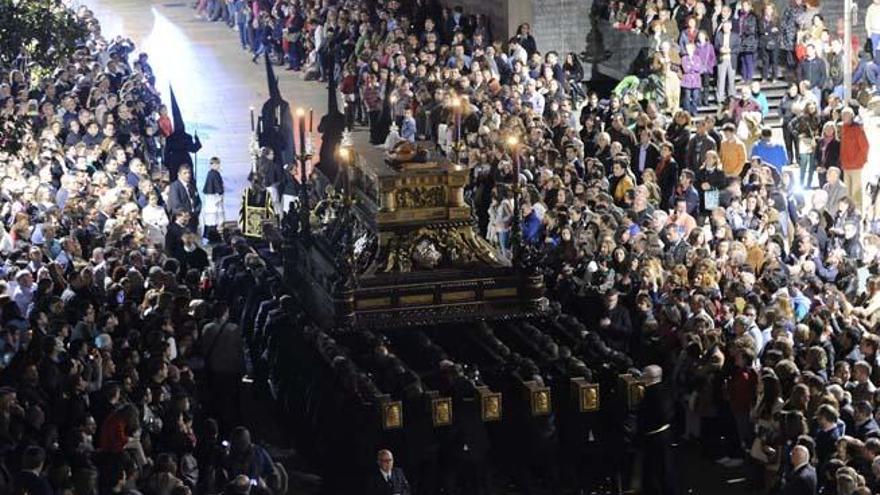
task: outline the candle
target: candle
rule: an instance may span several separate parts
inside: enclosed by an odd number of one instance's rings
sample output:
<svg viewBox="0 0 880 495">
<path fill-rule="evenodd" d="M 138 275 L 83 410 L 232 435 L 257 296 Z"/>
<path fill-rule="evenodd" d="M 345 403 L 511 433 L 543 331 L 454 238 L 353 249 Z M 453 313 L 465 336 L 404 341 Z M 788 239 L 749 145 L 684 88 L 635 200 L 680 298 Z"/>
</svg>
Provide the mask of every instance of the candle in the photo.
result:
<svg viewBox="0 0 880 495">
<path fill-rule="evenodd" d="M 518 152 L 514 148 L 514 181 L 517 191 L 519 190 L 520 184 L 521 167 L 520 156 Z"/>
<path fill-rule="evenodd" d="M 305 156 L 306 151 L 305 130 L 306 121 L 305 123 L 304 109 L 298 107 L 297 112 L 299 132 L 300 149 L 301 155 Z"/>
<path fill-rule="evenodd" d="M 254 108 L 252 105 L 250 108 L 250 119 L 251 131 L 253 132 L 255 129 L 255 123 Z"/>
<path fill-rule="evenodd" d="M 452 103 L 453 106 L 454 122 L 453 122 L 455 134 L 454 135 L 454 143 L 457 150 L 461 135 L 461 115 L 462 107 L 461 109 L 462 102 L 458 97 L 454 97 Z"/>
<path fill-rule="evenodd" d="M 293 135 L 290 137 L 292 141 L 292 152 L 295 160 L 297 155 L 297 151 L 296 142 Z M 292 125 L 295 125 L 296 121 L 293 116 L 293 112 L 292 108 L 289 108 L 288 110 L 291 116 Z M 291 129 L 291 133 L 293 133 L 295 129 Z"/>
<path fill-rule="evenodd" d="M 313 132 L 313 109 L 309 107 L 309 115 L 308 128 L 308 132 L 311 133 Z"/>
</svg>

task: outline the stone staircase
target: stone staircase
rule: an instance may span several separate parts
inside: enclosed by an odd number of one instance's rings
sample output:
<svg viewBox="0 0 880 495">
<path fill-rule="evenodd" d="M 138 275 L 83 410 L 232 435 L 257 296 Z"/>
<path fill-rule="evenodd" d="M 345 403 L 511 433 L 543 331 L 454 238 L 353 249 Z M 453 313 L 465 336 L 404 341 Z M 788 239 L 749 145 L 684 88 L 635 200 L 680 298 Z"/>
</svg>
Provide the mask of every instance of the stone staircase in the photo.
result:
<svg viewBox="0 0 880 495">
<path fill-rule="evenodd" d="M 763 123 L 772 128 L 780 128 L 782 124 L 782 117 L 779 111 L 779 107 L 787 89 L 788 83 L 784 81 L 761 83 L 768 101 L 770 110 Z M 823 0 L 817 12 L 823 16 L 826 25 L 833 35 L 843 32 L 844 6 L 844 0 Z M 863 46 L 865 38 L 864 15 L 872 0 L 854 0 L 858 7 L 855 14 L 852 32 L 859 41 L 859 50 Z M 698 107 L 698 116 L 715 115 L 718 109 L 718 104 L 715 97 L 715 85 L 704 90 L 707 94 L 707 105 Z M 743 84 L 741 79 L 738 75 L 736 83 L 738 89 Z"/>
<path fill-rule="evenodd" d="M 773 82 L 761 82 L 763 91 L 768 100 L 769 110 L 768 114 L 764 120 L 764 125 L 774 128 L 781 128 L 782 124 L 782 117 L 779 108 L 788 87 L 788 82 L 781 80 Z M 706 92 L 707 105 L 699 106 L 697 118 L 701 118 L 710 115 L 716 115 L 718 108 L 718 103 L 716 99 L 715 86 L 713 85 L 703 90 Z M 741 87 L 743 83 L 740 77 L 737 75 L 736 83 L 737 91 Z"/>
</svg>

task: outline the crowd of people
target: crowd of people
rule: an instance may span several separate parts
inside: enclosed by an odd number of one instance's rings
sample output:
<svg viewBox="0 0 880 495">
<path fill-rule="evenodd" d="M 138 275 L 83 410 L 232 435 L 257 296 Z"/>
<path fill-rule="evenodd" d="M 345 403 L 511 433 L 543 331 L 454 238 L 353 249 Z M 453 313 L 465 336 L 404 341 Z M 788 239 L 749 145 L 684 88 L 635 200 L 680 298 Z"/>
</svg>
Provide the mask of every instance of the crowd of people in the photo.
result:
<svg viewBox="0 0 880 495">
<path fill-rule="evenodd" d="M 760 10 L 748 0 L 708 5 L 691 0 L 632 7 L 617 1 L 606 14 L 624 27 L 646 31 L 652 40 L 650 72 L 608 96 L 585 91 L 578 55 L 540 51 L 527 23 L 511 39 L 495 40 L 485 16 L 423 0 L 373 2 L 198 0 L 197 14 L 237 29 L 241 46 L 313 79 L 337 83 L 348 126 L 369 125 L 372 144 L 424 143 L 471 167 L 469 194 L 479 232 L 515 262 L 523 244 L 539 255 L 549 295 L 574 319 L 565 323 L 601 338 L 577 352 L 608 346 L 608 354 L 645 369 L 648 406 L 672 399 L 675 414 L 670 420 L 642 413 L 637 426 L 645 448 L 663 452 L 670 437 L 697 441 L 704 453 L 726 467 L 752 466 L 752 482 L 772 492 L 853 494 L 880 491 L 880 431 L 873 412 L 880 406 L 880 338 L 875 331 L 880 308 L 880 187 L 861 181 L 870 150 L 859 105 L 841 101 L 840 67 L 843 42 L 800 0 L 793 0 L 778 17 L 769 1 Z M 166 163 L 164 149 L 177 124 L 162 103 L 148 59 L 126 39 L 105 40 L 95 17 L 84 7 L 77 12 L 90 31 L 71 59 L 39 79 L 25 67 L 0 67 L 0 150 L 2 209 L 2 371 L 0 375 L 0 487 L 8 492 L 143 493 L 150 495 L 285 493 L 285 472 L 241 425 L 236 392 L 254 354 L 254 330 L 290 326 L 295 304 L 273 290 L 273 253 L 254 251 L 242 238 L 210 228 L 206 250 L 199 231 L 200 195 L 187 164 Z M 791 86 L 783 107 L 783 138 L 761 124 L 767 111 L 758 72 L 767 80 L 783 77 Z M 409 489 L 390 452 L 381 450 L 369 490 Z M 297 337 L 319 346 L 356 382 L 361 380 L 332 339 L 313 329 Z M 552 427 L 552 417 L 542 422 L 542 462 L 573 441 Z M 722 104 L 716 117 L 697 119 L 695 107 L 714 80 Z M 874 85 L 874 55 L 859 46 L 854 79 Z M 657 465 L 647 462 L 645 492 L 669 493 L 672 486 Z M 367 362 L 392 363 L 383 344 L 364 338 L 361 346 L 385 353 Z M 872 5 L 865 23 L 875 42 L 880 7 Z M 537 343 L 549 338 L 536 328 L 521 333 Z M 551 358 L 584 364 L 557 348 Z M 219 176 L 205 196 L 223 194 Z M 503 349 L 488 329 L 479 338 Z M 745 81 L 737 93 L 734 73 Z"/>
<path fill-rule="evenodd" d="M 703 91 L 711 87 L 707 82 L 714 81 L 718 105 L 733 106 L 739 98 L 752 99 L 761 104 L 760 93 L 740 95 L 734 86 L 737 77 L 746 82 L 758 79 L 767 82 L 781 79 L 799 83 L 800 92 L 812 92 L 820 109 L 825 107 L 828 92 L 839 98 L 843 97 L 844 66 L 850 63 L 856 90 L 866 101 L 877 94 L 880 71 L 876 48 L 872 43 L 864 49 L 855 39 L 853 60 L 845 60 L 842 26 L 826 24 L 818 3 L 799 0 L 788 2 L 740 0 L 735 2 L 686 0 L 677 3 L 621 1 L 596 3 L 594 13 L 617 29 L 644 34 L 648 39 L 650 56 L 636 70 L 643 78 L 642 91 L 660 94 L 667 108 L 673 109 L 680 105 L 694 114 L 698 106 L 707 102 L 707 95 Z M 865 27 L 869 34 L 878 32 L 877 20 L 880 4 L 865 13 Z M 802 111 L 785 108 L 787 120 Z M 766 117 L 767 110 L 765 101 L 758 111 Z"/>
<path fill-rule="evenodd" d="M 878 188 L 861 180 L 869 150 L 860 104 L 842 100 L 842 64 L 852 62 L 856 84 L 875 92 L 877 67 L 872 53 L 856 41 L 855 60 L 843 61 L 845 40 L 824 24 L 820 10 L 795 0 L 778 9 L 776 2 L 613 2 L 599 13 L 622 29 L 642 31 L 651 39 L 650 63 L 640 77 L 609 96 L 585 92 L 577 55 L 540 51 L 527 23 L 510 39 L 494 39 L 484 16 L 426 1 L 279 2 L 227 2 L 230 14 L 217 13 L 239 31 L 241 46 L 257 55 L 266 51 L 308 79 L 337 82 L 349 126 L 369 126 L 373 145 L 406 140 L 429 144 L 472 168 L 470 195 L 481 233 L 508 256 L 515 252 L 514 223 L 521 220 L 521 242 L 538 250 L 550 294 L 562 307 L 639 365 L 660 365 L 676 411 L 673 427 L 678 438 L 698 440 L 705 453 L 727 467 L 750 464 L 761 487 L 793 493 L 868 493 L 880 490 L 880 439 L 874 416 L 879 368 L 876 323 L 880 302 Z M 781 79 L 791 86 L 782 104 L 782 137 L 762 123 L 769 110 L 762 83 Z M 704 88 L 717 86 L 718 114 L 698 119 L 697 107 L 705 102 Z M 876 39 L 878 6 L 872 5 L 866 16 L 867 32 Z M 601 300 L 603 311 L 583 302 Z"/>
<path fill-rule="evenodd" d="M 242 425 L 237 392 L 246 369 L 239 318 L 254 311 L 247 299 L 272 271 L 242 238 L 209 229 L 210 247 L 204 248 L 197 228 L 200 198 L 187 163 L 174 163 L 179 175 L 170 185 L 164 147 L 173 140 L 176 124 L 161 101 L 147 53 L 136 54 L 131 40 L 105 37 L 94 14 L 83 6 L 75 12 L 89 34 L 76 42 L 74 53 L 56 67 L 38 68 L 23 64 L 0 68 L 0 218 L 0 309 L 2 361 L 0 379 L 0 493 L 184 495 L 190 493 L 285 494 L 286 473 Z"/>
</svg>

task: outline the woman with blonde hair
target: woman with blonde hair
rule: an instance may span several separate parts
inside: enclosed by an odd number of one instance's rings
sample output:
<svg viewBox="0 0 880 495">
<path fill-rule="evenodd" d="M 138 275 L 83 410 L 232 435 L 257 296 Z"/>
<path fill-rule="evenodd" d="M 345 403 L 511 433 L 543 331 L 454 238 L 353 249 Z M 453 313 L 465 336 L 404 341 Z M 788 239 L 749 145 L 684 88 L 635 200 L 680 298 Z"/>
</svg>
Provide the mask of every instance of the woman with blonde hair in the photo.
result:
<svg viewBox="0 0 880 495">
<path fill-rule="evenodd" d="M 824 187 L 826 180 L 827 170 L 832 167 L 840 167 L 840 143 L 837 127 L 833 121 L 828 121 L 822 127 L 821 134 L 818 140 L 815 153 L 816 155 L 816 168 L 820 187 Z"/>
<path fill-rule="evenodd" d="M 657 177 L 654 169 L 646 168 L 642 173 L 643 186 L 647 191 L 648 202 L 655 208 L 659 207 L 662 200 L 661 189 L 657 181 Z"/>
</svg>

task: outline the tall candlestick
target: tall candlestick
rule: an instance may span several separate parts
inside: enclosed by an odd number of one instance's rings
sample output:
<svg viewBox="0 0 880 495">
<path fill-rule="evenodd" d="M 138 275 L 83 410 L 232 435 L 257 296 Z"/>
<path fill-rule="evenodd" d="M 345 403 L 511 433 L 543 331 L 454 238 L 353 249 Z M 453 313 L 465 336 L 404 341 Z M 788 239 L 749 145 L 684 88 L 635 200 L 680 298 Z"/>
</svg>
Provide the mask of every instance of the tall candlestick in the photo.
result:
<svg viewBox="0 0 880 495">
<path fill-rule="evenodd" d="M 313 109 L 309 107 L 309 115 L 308 128 L 308 132 L 311 133 L 313 132 Z"/>
<path fill-rule="evenodd" d="M 306 151 L 305 130 L 306 121 L 305 123 L 304 109 L 298 107 L 297 112 L 299 130 L 300 150 L 302 156 L 305 156 Z"/>
<path fill-rule="evenodd" d="M 254 132 L 255 130 L 255 123 L 254 108 L 252 105 L 250 108 L 250 121 L 251 131 Z"/>
<path fill-rule="evenodd" d="M 294 162 L 295 162 L 297 155 L 298 157 L 297 150 L 297 146 L 296 139 L 295 141 L 293 134 L 291 137 L 292 141 L 292 151 L 294 158 Z M 293 108 L 288 108 L 291 118 L 292 125 L 296 125 L 296 120 L 293 116 Z M 291 129 L 291 133 L 293 133 L 295 129 Z"/>
</svg>

